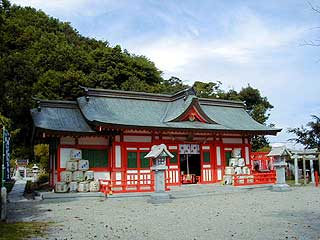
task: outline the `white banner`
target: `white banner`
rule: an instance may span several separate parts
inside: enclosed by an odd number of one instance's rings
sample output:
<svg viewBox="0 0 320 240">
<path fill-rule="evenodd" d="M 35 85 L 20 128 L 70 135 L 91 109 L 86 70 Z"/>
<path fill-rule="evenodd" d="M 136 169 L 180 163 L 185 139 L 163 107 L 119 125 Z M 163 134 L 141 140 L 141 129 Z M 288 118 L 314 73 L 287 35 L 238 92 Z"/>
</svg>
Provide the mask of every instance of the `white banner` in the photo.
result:
<svg viewBox="0 0 320 240">
<path fill-rule="evenodd" d="M 197 144 L 180 144 L 179 147 L 179 154 L 200 154 L 200 146 Z"/>
</svg>

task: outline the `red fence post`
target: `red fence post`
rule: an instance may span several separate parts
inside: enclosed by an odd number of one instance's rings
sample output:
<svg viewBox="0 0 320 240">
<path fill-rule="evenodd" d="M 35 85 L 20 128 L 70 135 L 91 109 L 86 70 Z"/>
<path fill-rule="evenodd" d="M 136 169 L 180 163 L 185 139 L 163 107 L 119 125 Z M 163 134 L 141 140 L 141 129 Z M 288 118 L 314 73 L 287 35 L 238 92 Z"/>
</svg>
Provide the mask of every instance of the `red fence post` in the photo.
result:
<svg viewBox="0 0 320 240">
<path fill-rule="evenodd" d="M 318 173 L 319 172 L 315 171 L 315 186 L 318 187 L 319 183 L 319 178 Z"/>
</svg>

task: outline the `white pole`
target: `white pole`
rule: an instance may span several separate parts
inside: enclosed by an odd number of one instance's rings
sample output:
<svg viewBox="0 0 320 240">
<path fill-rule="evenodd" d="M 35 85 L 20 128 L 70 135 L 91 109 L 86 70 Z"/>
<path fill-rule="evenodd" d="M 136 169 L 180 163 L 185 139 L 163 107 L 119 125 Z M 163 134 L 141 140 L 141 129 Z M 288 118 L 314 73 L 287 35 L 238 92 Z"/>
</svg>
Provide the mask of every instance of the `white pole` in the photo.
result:
<svg viewBox="0 0 320 240">
<path fill-rule="evenodd" d="M 311 180 L 314 185 L 315 182 L 314 171 L 313 160 L 310 160 L 310 168 L 311 176 Z"/>
<path fill-rule="evenodd" d="M 304 180 L 304 184 L 305 186 L 307 182 L 306 179 L 306 162 L 305 155 L 303 155 L 303 172 Z"/>
<path fill-rule="evenodd" d="M 298 156 L 295 156 L 294 161 L 295 175 L 295 185 L 299 185 L 299 174 L 298 169 L 299 171 L 298 166 Z"/>
</svg>

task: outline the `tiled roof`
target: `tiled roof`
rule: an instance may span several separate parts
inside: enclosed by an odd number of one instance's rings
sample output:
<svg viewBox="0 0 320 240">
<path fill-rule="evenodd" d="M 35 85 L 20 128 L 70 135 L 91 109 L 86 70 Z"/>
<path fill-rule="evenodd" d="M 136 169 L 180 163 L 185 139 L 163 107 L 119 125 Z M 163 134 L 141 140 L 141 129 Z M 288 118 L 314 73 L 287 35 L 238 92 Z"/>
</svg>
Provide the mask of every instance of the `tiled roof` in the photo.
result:
<svg viewBox="0 0 320 240">
<path fill-rule="evenodd" d="M 63 102 L 59 101 L 60 105 L 53 101 L 49 104 L 41 106 L 41 113 L 34 109 L 32 111 L 32 115 L 36 127 L 49 130 L 87 132 L 91 130 L 89 126 L 99 125 L 112 126 L 121 128 L 134 127 L 138 128 L 173 129 L 215 131 L 242 131 L 251 132 L 259 134 L 275 134 L 281 130 L 265 126 L 253 120 L 245 110 L 243 102 L 214 99 L 199 99 L 191 92 L 187 90 L 173 95 L 141 93 L 137 92 L 129 92 L 99 89 L 86 89 L 85 90 L 86 95 L 77 99 L 77 102 Z M 205 122 L 193 121 L 182 121 L 176 120 L 192 108 L 201 115 Z"/>
</svg>

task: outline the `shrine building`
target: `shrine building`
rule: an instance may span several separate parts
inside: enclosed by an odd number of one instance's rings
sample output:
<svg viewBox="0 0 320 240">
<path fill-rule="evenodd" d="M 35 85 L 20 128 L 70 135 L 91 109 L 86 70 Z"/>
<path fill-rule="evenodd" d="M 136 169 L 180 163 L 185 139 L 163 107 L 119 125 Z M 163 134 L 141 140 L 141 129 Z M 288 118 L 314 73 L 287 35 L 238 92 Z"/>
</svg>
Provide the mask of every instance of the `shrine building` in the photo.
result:
<svg viewBox="0 0 320 240">
<path fill-rule="evenodd" d="M 165 144 L 174 157 L 167 160 L 168 169 L 166 175 L 167 186 L 180 185 L 185 182 L 185 175 L 193 176 L 191 183 L 209 184 L 221 181 L 231 153 L 235 149 L 241 150 L 241 157 L 245 159 L 245 164 L 250 167 L 251 139 L 254 135 L 275 135 L 282 130 L 265 126 L 253 120 L 246 110 L 243 102 L 217 99 L 198 98 L 193 88 L 187 89 L 172 95 L 87 88 L 83 88 L 85 94 L 74 101 L 38 100 L 38 107 L 31 110 L 34 126 L 34 141 L 50 143 L 50 183 L 53 187 L 60 179 L 60 172 L 65 170 L 67 162 L 70 158 L 70 153 L 74 148 L 82 151 L 82 159 L 89 160 L 90 170 L 94 171 L 94 178 L 108 180 L 113 187 L 115 192 L 140 191 L 149 191 L 152 184 L 152 174 L 150 168 L 150 160 L 143 158 L 150 150 L 153 145 Z"/>
</svg>

